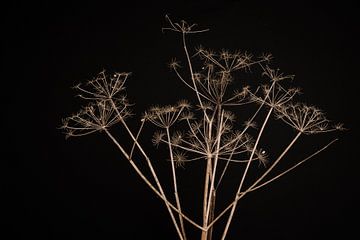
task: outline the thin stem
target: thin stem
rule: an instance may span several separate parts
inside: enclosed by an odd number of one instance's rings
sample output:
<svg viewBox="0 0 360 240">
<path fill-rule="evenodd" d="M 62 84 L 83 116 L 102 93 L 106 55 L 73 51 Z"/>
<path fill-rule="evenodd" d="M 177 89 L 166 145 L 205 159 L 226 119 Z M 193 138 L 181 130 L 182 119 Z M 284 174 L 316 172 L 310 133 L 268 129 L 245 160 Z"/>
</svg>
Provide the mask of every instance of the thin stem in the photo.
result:
<svg viewBox="0 0 360 240">
<path fill-rule="evenodd" d="M 130 154 L 130 158 L 132 158 L 134 150 L 135 150 L 136 143 L 137 141 L 138 143 L 138 139 L 140 135 L 142 130 L 145 123 L 145 121 L 143 121 L 142 120 L 141 125 L 136 136 L 136 141 L 135 140 L 132 146 Z"/>
<path fill-rule="evenodd" d="M 206 110 L 204 109 L 202 101 L 197 88 L 196 82 L 194 76 L 192 64 L 191 62 L 189 53 L 187 49 L 185 33 L 183 33 L 182 36 L 183 46 L 186 56 L 190 72 L 192 81 L 196 95 L 198 99 L 200 105 L 203 110 L 205 116 L 208 121 L 209 119 L 207 115 Z"/>
<path fill-rule="evenodd" d="M 299 131 L 292 141 L 288 146 L 276 160 L 262 175 L 262 176 L 257 179 L 248 189 L 246 192 L 248 192 L 248 190 L 253 188 L 267 176 L 278 163 L 289 150 L 294 144 L 301 135 L 303 133 Z"/>
<path fill-rule="evenodd" d="M 221 135 L 223 120 L 224 112 L 220 113 L 221 109 L 219 108 L 218 112 L 219 116 L 218 118 L 220 118 L 218 122 L 218 127 L 217 140 L 216 150 L 215 154 L 214 163 L 211 180 L 210 184 L 210 188 L 209 192 L 212 193 L 214 190 L 215 179 L 217 167 L 218 160 L 219 154 L 220 145 L 221 141 Z M 206 218 L 206 224 L 208 223 L 209 215 L 210 215 L 211 203 L 212 194 L 209 194 L 207 209 Z"/>
<path fill-rule="evenodd" d="M 216 199 L 216 189 L 213 189 L 212 193 L 211 191 L 212 198 L 211 196 L 210 208 L 211 206 L 210 215 L 208 221 L 209 222 L 213 220 L 214 219 L 214 215 Z M 207 235 L 208 239 L 206 240 L 212 240 L 213 227 L 210 227 L 208 230 Z"/>
<path fill-rule="evenodd" d="M 242 131 L 237 138 L 234 139 L 226 144 L 225 144 L 219 149 L 222 150 L 232 144 L 243 136 L 243 135 L 249 127 L 251 125 L 247 125 Z M 260 105 L 257 109 L 256 111 L 248 121 L 249 122 L 251 123 L 255 118 L 260 111 L 261 109 L 264 105 L 266 103 L 265 100 L 263 100 Z M 270 88 L 271 90 L 274 87 L 275 83 L 276 82 L 273 82 Z M 270 94 L 268 93 L 267 93 L 266 97 Z"/>
<path fill-rule="evenodd" d="M 192 134 L 203 149 L 205 149 L 205 147 L 202 141 L 200 141 L 199 137 L 198 137 L 190 123 L 189 119 L 186 119 L 186 121 L 190 130 Z M 198 131 L 203 138 L 205 137 L 201 134 L 201 131 Z"/>
<path fill-rule="evenodd" d="M 171 166 L 173 181 L 174 193 L 176 201 L 176 204 L 179 211 L 179 213 L 181 213 L 181 206 L 178 194 L 177 181 L 176 172 L 175 168 L 173 152 L 171 143 L 170 136 L 169 128 L 166 128 L 166 131 L 168 143 L 169 152 L 170 154 Z M 182 216 L 179 214 L 179 218 L 182 234 L 185 240 L 186 240 L 186 237 L 184 225 Z"/>
<path fill-rule="evenodd" d="M 231 203 L 208 225 L 208 228 L 212 226 L 214 224 L 231 208 L 243 197 L 263 179 L 279 162 L 290 149 L 295 143 L 300 136 L 302 132 L 298 132 L 298 133 L 291 142 L 282 153 L 276 160 L 269 169 L 270 169 L 270 171 L 266 171 L 261 177 L 259 177 L 257 181 L 253 184 L 245 191 L 239 194 L 235 200 Z"/>
<path fill-rule="evenodd" d="M 293 166 L 284 171 L 276 176 L 261 184 L 255 187 L 249 188 L 250 189 L 246 191 L 249 192 L 254 191 L 262 187 L 263 187 L 268 184 L 279 178 L 304 163 L 308 160 L 315 156 L 327 148 L 332 144 L 338 140 L 339 139 L 334 139 L 329 143 L 309 156 L 304 159 Z"/>
<path fill-rule="evenodd" d="M 251 163 L 259 142 L 266 125 L 273 110 L 271 107 L 263 123 L 257 138 L 254 146 L 249 160 L 247 164 L 244 172 L 239 186 L 236 194 L 235 199 L 236 199 L 238 194 L 240 193 L 246 177 Z M 236 202 L 232 208 L 227 222 L 222 236 L 222 240 L 224 240 L 226 236 L 231 222 L 237 205 L 237 200 Z"/>
<path fill-rule="evenodd" d="M 112 99 L 111 99 L 113 106 L 114 110 L 117 112 L 118 116 L 120 119 L 120 121 L 123 125 L 134 142 L 139 149 L 142 154 L 145 158 L 152 175 L 164 199 L 167 199 L 159 180 L 155 171 L 149 158 L 131 131 L 128 127 L 126 123 L 121 116 L 114 103 Z M 194 222 L 191 219 L 191 224 L 192 222 L 194 226 Z M 199 224 L 195 224 L 198 228 Z M 167 204 L 168 201 L 164 202 Z M 169 213 L 172 214 L 171 210 Z M 187 219 L 189 219 L 188 216 Z M 182 213 L 181 214 L 183 217 Z"/>
<path fill-rule="evenodd" d="M 213 119 L 212 117 L 210 121 L 205 121 L 205 117 L 204 120 L 204 124 L 209 124 L 208 125 L 208 136 L 204 131 L 204 136 L 208 137 L 204 137 L 207 149 L 207 164 L 205 174 L 204 188 L 203 197 L 203 228 L 207 228 L 207 220 L 206 216 L 208 205 L 207 198 L 208 200 L 209 190 L 209 182 L 211 177 L 212 171 L 211 173 L 212 165 L 212 156 L 210 146 L 212 134 L 212 129 Z M 207 240 L 207 238 L 208 230 L 202 232 L 201 236 L 201 240 Z M 205 128 L 206 125 L 204 125 L 204 130 Z"/>
<path fill-rule="evenodd" d="M 194 91 L 197 91 L 199 94 L 201 96 L 207 100 L 214 103 L 212 99 L 209 98 L 200 92 L 198 91 L 192 86 L 187 82 L 184 79 L 177 70 L 176 68 L 173 68 L 176 74 L 181 81 L 188 87 Z"/>
<path fill-rule="evenodd" d="M 207 200 L 209 192 L 209 181 L 211 174 L 212 163 L 211 160 L 211 155 L 208 155 L 207 159 L 207 163 L 205 175 L 205 179 L 203 197 L 203 228 L 206 228 L 206 216 L 207 204 Z M 202 236 L 201 239 L 203 240 L 207 240 L 207 230 L 202 232 Z"/>
<path fill-rule="evenodd" d="M 200 151 L 195 150 L 191 148 L 186 147 L 178 144 L 170 143 L 171 145 L 172 146 L 182 149 L 186 151 L 202 155 L 204 155 L 204 153 Z M 161 142 L 168 144 L 169 143 L 165 140 L 161 140 Z"/>
<path fill-rule="evenodd" d="M 164 201 L 171 218 L 178 234 L 180 239 L 183 240 L 184 240 L 181 233 L 177 223 L 174 217 L 173 213 L 171 209 L 168 201 L 162 192 L 161 195 L 156 189 L 145 176 L 133 161 L 123 148 L 118 142 L 107 129 L 104 129 L 106 134 L 110 137 L 110 138 L 120 150 L 124 156 L 128 159 L 131 165 L 138 174 L 152 190 L 156 193 L 161 196 L 161 197 Z"/>
</svg>

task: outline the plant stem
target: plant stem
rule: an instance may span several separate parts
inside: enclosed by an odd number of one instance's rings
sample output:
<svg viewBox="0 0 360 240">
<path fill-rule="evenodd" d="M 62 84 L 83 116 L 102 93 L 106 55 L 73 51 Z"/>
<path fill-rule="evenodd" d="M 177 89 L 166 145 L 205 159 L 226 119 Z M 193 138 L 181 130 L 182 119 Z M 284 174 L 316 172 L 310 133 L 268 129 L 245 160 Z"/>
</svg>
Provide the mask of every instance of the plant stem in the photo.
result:
<svg viewBox="0 0 360 240">
<path fill-rule="evenodd" d="M 298 133 L 290 143 L 287 147 L 277 159 L 262 175 L 262 176 L 257 179 L 243 194 L 239 194 L 241 193 L 239 191 L 235 200 L 231 205 L 232 205 L 230 216 L 227 223 L 226 228 L 223 235 L 222 240 L 224 240 L 226 236 L 227 231 L 231 222 L 237 204 L 240 198 L 242 198 L 248 192 L 258 184 L 261 180 L 267 176 L 267 174 L 271 172 L 271 171 L 278 163 L 289 150 L 294 144 L 300 136 L 302 132 L 298 132 Z"/>
<path fill-rule="evenodd" d="M 327 148 L 336 141 L 339 139 L 334 139 L 329 143 L 309 156 L 299 162 L 293 166 L 282 172 L 274 177 L 263 183 L 257 186 L 253 185 L 251 185 L 255 187 L 248 188 L 250 189 L 245 192 L 249 192 L 254 191 L 270 183 L 279 178 L 287 173 L 291 171 L 305 162 L 318 154 Z"/>
<path fill-rule="evenodd" d="M 264 121 L 260 130 L 254 146 L 249 160 L 247 164 L 244 172 L 239 186 L 237 192 L 235 196 L 235 200 L 237 197 L 240 193 L 246 177 L 251 163 L 253 161 L 251 161 L 254 155 L 263 132 L 271 114 L 273 110 L 271 107 Z M 231 222 L 237 205 L 237 200 L 236 202 L 232 208 L 227 222 L 222 236 L 222 240 L 224 240 L 226 236 Z"/>
<path fill-rule="evenodd" d="M 206 226 L 207 224 L 209 219 L 210 213 L 210 209 L 213 209 L 211 205 L 212 205 L 212 202 L 216 199 L 211 199 L 214 198 L 213 192 L 214 190 L 215 179 L 217 167 L 218 160 L 219 154 L 220 145 L 221 141 L 221 136 L 224 112 L 221 112 L 221 108 L 219 106 L 218 113 L 218 126 L 217 130 L 218 130 L 217 134 L 216 138 L 217 136 L 216 142 L 217 140 L 215 156 L 214 160 L 214 164 L 211 176 L 210 188 L 209 192 L 210 192 L 207 203 L 206 222 Z"/>
<path fill-rule="evenodd" d="M 208 222 L 213 221 L 214 217 L 215 204 L 216 200 L 216 189 L 213 189 L 212 193 L 210 194 L 212 195 L 211 200 L 211 204 L 210 215 L 208 221 Z M 208 240 L 212 240 L 212 237 L 213 227 L 209 227 L 208 232 Z"/>
<path fill-rule="evenodd" d="M 209 122 L 209 119 L 207 115 L 206 110 L 204 109 L 202 101 L 200 96 L 199 93 L 194 76 L 192 64 L 191 62 L 189 53 L 187 49 L 186 40 L 186 34 L 184 33 L 183 32 L 182 37 L 183 47 L 186 55 L 187 61 L 188 63 L 191 76 L 191 78 L 197 98 L 202 109 L 203 109 L 204 115 Z"/>
<path fill-rule="evenodd" d="M 164 201 L 166 206 L 177 232 L 180 239 L 183 240 L 184 240 L 174 216 L 168 201 L 162 191 L 161 195 L 156 189 L 149 181 L 137 166 L 123 148 L 118 142 L 106 128 L 105 131 L 105 132 L 120 150 L 124 156 L 128 159 L 131 165 L 138 174 L 152 190 L 156 193 L 161 196 Z"/>
<path fill-rule="evenodd" d="M 257 179 L 246 191 L 247 192 L 248 192 L 252 189 L 268 175 L 271 171 L 278 163 L 289 150 L 294 144 L 301 135 L 303 133 L 299 131 L 292 141 L 291 142 L 278 158 L 275 161 L 262 175 L 262 176 Z M 310 157 L 314 156 L 315 155 L 311 155 Z M 318 153 L 317 151 L 316 155 Z"/>
<path fill-rule="evenodd" d="M 245 191 L 239 194 L 235 200 L 231 203 L 208 225 L 208 228 L 214 225 L 229 209 L 233 207 L 236 203 L 256 186 L 269 172 L 265 172 L 260 178 Z M 301 134 L 300 131 L 296 136 L 283 152 L 272 165 L 271 168 L 275 167 L 279 162 L 282 158 L 292 146 L 294 144 Z M 331 144 L 332 143 L 329 144 L 320 150 L 316 152 L 316 154 L 323 150 Z M 314 154 L 310 156 L 314 156 Z"/>
<path fill-rule="evenodd" d="M 207 163 L 205 175 L 204 189 L 203 198 L 203 228 L 206 229 L 206 216 L 207 204 L 207 200 L 209 192 L 209 182 L 211 174 L 212 162 L 212 160 L 210 154 L 207 158 Z M 207 230 L 205 231 L 203 231 L 202 234 L 201 240 L 207 240 Z"/>
<path fill-rule="evenodd" d="M 132 146 L 130 154 L 130 158 L 132 158 L 133 154 L 134 151 L 136 146 L 136 142 L 138 142 L 138 139 L 145 123 L 145 121 L 143 121 L 142 120 L 141 125 L 136 136 L 135 140 Z"/>
<path fill-rule="evenodd" d="M 202 231 L 201 238 L 201 240 L 207 240 L 207 235 L 208 231 L 206 225 L 207 225 L 206 218 L 207 206 L 207 202 L 209 191 L 209 181 L 211 177 L 212 171 L 211 172 L 212 167 L 212 163 L 211 146 L 210 146 L 212 135 L 212 129 L 213 119 L 209 120 L 210 121 L 205 121 L 205 116 L 204 118 L 204 137 L 206 145 L 207 151 L 207 164 L 205 174 L 204 188 L 203 197 L 203 228 L 207 230 L 206 231 Z M 206 135 L 206 132 L 206 124 L 208 124 L 208 131 Z"/>
<path fill-rule="evenodd" d="M 171 163 L 171 167 L 173 180 L 174 193 L 177 207 L 179 211 L 179 218 L 182 234 L 184 238 L 184 240 L 186 240 L 186 236 L 185 231 L 183 220 L 181 213 L 181 207 L 180 200 L 178 195 L 177 180 L 175 167 L 174 162 L 174 158 L 173 153 L 170 136 L 169 128 L 167 126 L 166 131 L 167 137 L 169 150 Z"/>
</svg>

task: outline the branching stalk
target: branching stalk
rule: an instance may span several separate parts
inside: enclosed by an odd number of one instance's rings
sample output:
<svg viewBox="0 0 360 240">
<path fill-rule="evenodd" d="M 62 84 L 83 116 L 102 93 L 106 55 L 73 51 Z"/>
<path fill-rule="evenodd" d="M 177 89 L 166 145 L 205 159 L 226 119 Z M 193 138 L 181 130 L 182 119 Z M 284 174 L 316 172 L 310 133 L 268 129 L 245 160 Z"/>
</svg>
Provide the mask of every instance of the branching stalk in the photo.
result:
<svg viewBox="0 0 360 240">
<path fill-rule="evenodd" d="M 106 134 L 110 137 L 110 138 L 120 150 L 124 156 L 128 159 L 131 165 L 138 174 L 152 190 L 162 197 L 175 227 L 178 235 L 181 240 L 185 240 L 184 239 L 181 233 L 178 225 L 174 217 L 173 213 L 171 209 L 168 201 L 163 193 L 159 193 L 156 189 L 143 174 L 132 160 L 130 157 L 123 148 L 117 141 L 110 133 L 108 130 L 104 129 Z"/>
<path fill-rule="evenodd" d="M 332 124 L 318 108 L 293 101 L 299 92 L 298 88 L 290 88 L 282 82 L 293 79 L 294 75 L 285 75 L 277 69 L 269 66 L 272 57 L 269 53 L 256 57 L 246 52 L 237 51 L 231 52 L 227 50 L 213 51 L 199 47 L 194 54 L 190 55 L 186 37 L 190 34 L 204 33 L 209 29 L 195 30 L 197 24 L 189 24 L 185 21 L 174 22 L 166 15 L 169 26 L 162 29 L 181 34 L 181 42 L 185 55 L 186 63 L 190 76 L 186 78 L 187 74 L 182 74 L 180 64 L 174 59 L 169 65 L 179 80 L 194 92 L 197 103 L 193 105 L 185 99 L 173 105 L 161 106 L 154 106 L 144 113 L 139 129 L 135 131 L 131 130 L 126 119 L 132 115 L 131 106 L 125 94 L 125 84 L 131 74 L 125 72 L 108 75 L 104 70 L 86 84 L 78 84 L 74 88 L 80 92 L 79 97 L 88 102 L 80 111 L 64 119 L 62 127 L 68 137 L 77 137 L 84 136 L 97 132 L 104 132 L 117 147 L 137 174 L 145 183 L 164 203 L 180 240 L 186 240 L 188 235 L 185 228 L 185 220 L 193 226 L 201 231 L 201 240 L 213 240 L 216 224 L 225 214 L 229 214 L 221 236 L 221 240 L 226 238 L 239 201 L 248 193 L 259 189 L 280 178 L 323 151 L 338 139 L 332 141 L 309 156 L 273 177 L 267 177 L 292 147 L 301 135 L 309 135 L 344 130 L 343 124 Z M 188 168 L 194 161 L 204 161 L 203 167 L 204 177 L 199 195 L 202 201 L 201 217 L 202 223 L 198 223 L 187 216 L 182 209 L 180 198 L 183 191 L 176 167 Z M 297 134 L 274 161 L 268 158 L 267 152 L 259 147 L 264 131 L 272 116 L 298 132 Z M 155 128 L 161 129 L 155 131 L 152 141 L 155 146 L 166 144 L 171 164 L 171 183 L 159 178 L 152 161 L 159 157 L 150 156 L 142 142 L 144 128 L 151 124 Z M 233 201 L 218 214 L 215 207 L 221 205 L 222 197 L 217 195 L 225 185 L 223 180 L 234 164 L 241 167 L 239 180 Z M 131 140 L 131 146 L 126 150 L 109 131 L 111 127 L 118 124 L 125 128 L 127 138 Z M 251 81 L 256 86 L 254 91 L 246 83 L 247 79 L 239 79 L 237 72 L 251 70 L 250 73 L 261 71 L 261 82 Z M 256 162 L 268 168 L 260 172 L 252 184 L 245 188 L 245 183 L 248 179 L 251 164 Z M 239 109 L 248 104 L 256 105 L 256 110 L 242 123 L 237 121 L 249 114 L 235 114 L 230 110 L 235 107 Z M 164 184 L 172 184 L 175 200 L 175 205 L 169 201 L 163 189 Z M 264 105 L 268 110 L 259 130 L 257 123 L 260 114 L 264 109 Z M 142 171 L 142 163 L 149 171 Z M 232 83 L 237 89 L 229 90 Z M 135 156 L 139 156 L 140 160 L 134 161 Z M 257 135 L 252 134 L 258 130 Z"/>
<path fill-rule="evenodd" d="M 173 184 L 174 192 L 177 208 L 179 211 L 179 218 L 182 234 L 184 238 L 184 240 L 186 240 L 186 236 L 185 231 L 183 219 L 181 213 L 181 206 L 179 197 L 178 193 L 177 180 L 175 167 L 174 160 L 173 151 L 171 143 L 169 128 L 166 128 L 166 132 L 168 140 L 168 145 L 171 163 L 171 168 L 173 180 Z"/>
</svg>

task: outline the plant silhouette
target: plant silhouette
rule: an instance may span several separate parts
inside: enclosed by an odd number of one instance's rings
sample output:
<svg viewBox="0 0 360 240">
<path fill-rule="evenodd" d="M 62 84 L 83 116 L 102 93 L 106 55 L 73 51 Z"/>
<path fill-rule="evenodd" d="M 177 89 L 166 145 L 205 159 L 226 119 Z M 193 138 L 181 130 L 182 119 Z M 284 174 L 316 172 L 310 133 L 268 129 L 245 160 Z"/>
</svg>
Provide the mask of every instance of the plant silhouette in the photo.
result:
<svg viewBox="0 0 360 240">
<path fill-rule="evenodd" d="M 63 120 L 62 128 L 67 137 L 82 136 L 96 132 L 100 132 L 108 136 L 136 172 L 147 185 L 164 203 L 180 240 L 188 240 L 186 224 L 191 225 L 201 231 L 201 240 L 213 240 L 213 230 L 220 219 L 226 220 L 220 239 L 225 240 L 239 201 L 248 193 L 263 187 L 296 168 L 334 143 L 336 139 L 324 145 L 304 159 L 300 159 L 296 164 L 273 176 L 269 175 L 272 171 L 285 157 L 301 136 L 343 130 L 342 124 L 334 124 L 328 120 L 323 112 L 316 107 L 296 102 L 295 99 L 301 90 L 288 86 L 294 76 L 285 74 L 271 67 L 272 54 L 266 54 L 256 57 L 246 52 L 224 50 L 217 52 L 200 47 L 190 54 L 187 39 L 191 34 L 200 34 L 209 30 L 205 29 L 196 30 L 197 26 L 184 21 L 174 22 L 167 16 L 168 27 L 163 28 L 163 31 L 172 31 L 180 36 L 185 57 L 185 65 L 174 59 L 169 63 L 169 67 L 182 83 L 194 92 L 197 103 L 193 104 L 188 100 L 181 100 L 173 105 L 150 107 L 141 117 L 138 130 L 130 129 L 127 120 L 131 115 L 131 105 L 125 95 L 125 85 L 131 73 L 116 73 L 112 74 L 102 71 L 92 81 L 74 86 L 79 92 L 79 96 L 89 103 L 77 113 Z M 193 161 L 203 161 L 204 179 L 199 179 L 202 183 L 203 189 L 198 189 L 202 194 L 202 212 L 193 214 L 201 214 L 202 222 L 196 222 L 182 206 L 182 199 L 179 194 L 178 173 L 180 167 L 189 172 Z M 171 180 L 160 179 L 154 164 L 154 160 L 140 143 L 145 124 L 155 128 L 152 142 L 157 148 L 163 145 L 168 150 Z M 265 130 L 271 127 L 270 118 L 283 122 L 283 127 L 291 127 L 295 133 L 277 157 L 270 157 L 262 142 L 262 137 Z M 234 189 L 232 201 L 227 203 L 225 208 L 215 211 L 218 202 L 223 200 L 217 193 L 220 188 L 224 186 L 223 179 L 234 164 L 241 167 L 236 190 Z M 131 148 L 124 147 L 112 132 L 112 125 L 121 125 L 132 140 Z M 254 87 L 246 86 L 237 75 L 242 72 L 250 73 L 261 72 Z M 254 163 L 258 165 L 255 180 L 249 184 L 246 180 L 249 176 L 250 169 Z M 245 111 L 250 117 L 240 123 L 234 109 L 238 112 Z M 163 188 L 170 183 L 175 201 L 171 201 L 169 195 Z M 249 114 L 247 108 L 242 107 L 252 105 L 255 110 Z M 143 167 L 149 168 L 149 174 L 144 174 Z"/>
</svg>

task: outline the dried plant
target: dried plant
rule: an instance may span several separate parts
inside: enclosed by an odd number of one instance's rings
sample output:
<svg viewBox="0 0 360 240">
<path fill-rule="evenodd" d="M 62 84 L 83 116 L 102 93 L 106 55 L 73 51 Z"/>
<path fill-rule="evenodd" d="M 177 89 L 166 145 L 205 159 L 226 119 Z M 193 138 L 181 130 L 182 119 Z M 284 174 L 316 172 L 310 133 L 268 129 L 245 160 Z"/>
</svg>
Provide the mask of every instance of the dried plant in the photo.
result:
<svg viewBox="0 0 360 240">
<path fill-rule="evenodd" d="M 174 105 L 152 107 L 143 114 L 138 131 L 131 130 L 126 121 L 131 114 L 131 105 L 126 98 L 124 85 L 130 73 L 116 73 L 109 76 L 104 70 L 88 83 L 74 86 L 80 92 L 79 96 L 90 103 L 77 113 L 63 120 L 63 128 L 67 137 L 82 136 L 98 131 L 106 134 L 120 150 L 136 172 L 155 194 L 163 200 L 179 238 L 183 240 L 187 239 L 185 222 L 201 231 L 201 240 L 211 240 L 213 229 L 221 218 L 226 223 L 221 236 L 222 240 L 226 238 L 231 223 L 239 200 L 248 193 L 256 190 L 279 178 L 321 152 L 336 140 L 332 141 L 296 164 L 277 175 L 269 177 L 269 175 L 302 135 L 324 133 L 343 129 L 342 124 L 332 124 L 318 108 L 295 102 L 296 95 L 300 92 L 298 88 L 287 88 L 294 75 L 286 75 L 270 67 L 271 55 L 266 53 L 257 58 L 248 53 L 238 51 L 232 52 L 225 50 L 217 52 L 200 47 L 191 55 L 188 49 L 187 38 L 189 34 L 201 33 L 209 30 L 195 30 L 196 26 L 183 21 L 176 23 L 166 16 L 169 26 L 162 29 L 177 32 L 181 37 L 186 63 L 183 69 L 180 63 L 175 58 L 170 62 L 169 66 L 180 80 L 195 93 L 197 103 L 193 106 L 185 99 Z M 195 161 L 202 161 L 204 168 L 205 178 L 198 181 L 203 181 L 202 198 L 202 222 L 198 223 L 183 209 L 179 192 L 178 175 L 179 167 L 191 172 L 191 164 Z M 139 142 L 145 124 L 155 127 L 152 143 L 157 147 L 163 144 L 167 148 L 169 156 L 164 163 L 169 162 L 170 166 L 174 202 L 170 202 L 168 194 L 164 192 L 163 184 L 170 184 L 165 180 L 160 180 L 153 164 L 153 160 Z M 278 157 L 272 158 L 260 143 L 265 129 L 272 128 L 268 121 L 272 118 L 282 121 L 284 126 L 290 126 L 296 133 L 293 138 L 281 152 Z M 224 209 L 215 211 L 215 203 L 223 200 L 217 193 L 229 169 L 235 165 L 241 167 L 237 187 L 234 191 L 233 199 Z M 238 72 L 261 71 L 259 78 L 265 78 L 267 83 L 255 82 L 255 91 L 238 79 Z M 116 124 L 122 125 L 132 141 L 132 148 L 126 149 L 111 132 L 111 127 Z M 244 180 L 248 179 L 251 165 L 258 164 L 256 181 L 246 185 Z M 256 107 L 245 121 L 239 118 L 247 115 L 248 109 L 239 116 L 238 112 L 242 110 L 244 104 Z M 150 176 L 146 176 L 139 164 L 143 164 L 149 169 Z M 140 152 L 139 159 L 133 159 L 135 152 Z M 263 120 L 261 112 L 265 113 Z M 235 86 L 236 90 L 230 90 Z"/>
</svg>

